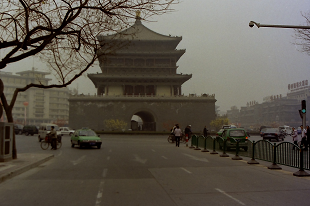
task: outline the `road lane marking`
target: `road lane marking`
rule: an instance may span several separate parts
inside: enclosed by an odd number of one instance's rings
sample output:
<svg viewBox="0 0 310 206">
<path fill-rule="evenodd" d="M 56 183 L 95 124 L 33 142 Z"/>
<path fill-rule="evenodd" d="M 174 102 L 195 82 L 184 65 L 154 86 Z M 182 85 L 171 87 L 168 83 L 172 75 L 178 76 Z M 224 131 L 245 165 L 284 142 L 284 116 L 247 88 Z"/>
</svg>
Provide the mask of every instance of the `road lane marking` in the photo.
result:
<svg viewBox="0 0 310 206">
<path fill-rule="evenodd" d="M 228 194 L 224 191 L 220 189 L 216 188 L 214 189 L 216 190 L 230 198 L 242 205 L 246 205 L 244 203 L 237 199 Z"/>
<path fill-rule="evenodd" d="M 103 178 L 105 178 L 107 174 L 108 169 L 104 169 L 102 174 Z"/>
<path fill-rule="evenodd" d="M 181 168 L 181 169 L 190 174 L 193 173 L 188 170 L 182 167 Z"/>
<path fill-rule="evenodd" d="M 95 206 L 100 206 L 101 204 L 101 200 L 103 191 L 104 181 L 103 180 L 100 182 L 98 194 L 97 195 L 96 202 Z"/>
<path fill-rule="evenodd" d="M 134 156 L 135 156 L 134 162 L 135 161 L 145 164 L 147 160 L 148 159 L 143 159 L 139 157 L 139 156 L 135 154 Z"/>
<path fill-rule="evenodd" d="M 105 180 L 101 180 L 99 187 L 99 189 L 97 194 L 95 206 L 99 206 L 101 205 L 101 201 L 103 192 L 103 187 L 105 182 L 103 181 Z M 102 176 L 104 178 L 106 177 L 108 170 L 106 167 L 103 171 Z"/>
<path fill-rule="evenodd" d="M 189 157 L 193 159 L 194 160 L 205 162 L 210 162 L 205 158 L 200 158 L 193 156 L 192 155 L 183 153 L 184 155 Z"/>
<path fill-rule="evenodd" d="M 72 165 L 76 165 L 80 163 L 84 160 L 86 156 L 85 155 L 83 156 L 78 159 L 74 161 L 70 161 L 74 164 Z"/>
<path fill-rule="evenodd" d="M 167 157 L 163 156 L 162 157 L 162 158 L 167 159 Z"/>
</svg>

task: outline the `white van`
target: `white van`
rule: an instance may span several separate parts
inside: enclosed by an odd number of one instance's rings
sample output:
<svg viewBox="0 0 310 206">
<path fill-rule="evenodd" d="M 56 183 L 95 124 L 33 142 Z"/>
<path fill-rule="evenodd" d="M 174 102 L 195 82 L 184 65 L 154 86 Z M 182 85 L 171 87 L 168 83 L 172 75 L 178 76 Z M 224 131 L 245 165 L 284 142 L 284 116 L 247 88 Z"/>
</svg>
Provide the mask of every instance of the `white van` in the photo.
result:
<svg viewBox="0 0 310 206">
<path fill-rule="evenodd" d="M 223 124 L 222 129 L 231 129 L 238 128 L 234 125 L 224 125 Z"/>
<path fill-rule="evenodd" d="M 39 126 L 38 139 L 39 141 L 43 140 L 46 136 L 46 135 L 50 133 L 51 129 L 51 126 L 54 126 L 55 131 L 56 129 L 57 135 L 58 136 L 62 135 L 61 134 L 59 128 L 59 126 L 55 124 L 49 123 L 43 123 Z"/>
<path fill-rule="evenodd" d="M 279 129 L 283 131 L 284 135 L 291 135 L 292 131 L 292 128 L 289 126 L 285 125 L 283 126 L 279 126 Z"/>
</svg>

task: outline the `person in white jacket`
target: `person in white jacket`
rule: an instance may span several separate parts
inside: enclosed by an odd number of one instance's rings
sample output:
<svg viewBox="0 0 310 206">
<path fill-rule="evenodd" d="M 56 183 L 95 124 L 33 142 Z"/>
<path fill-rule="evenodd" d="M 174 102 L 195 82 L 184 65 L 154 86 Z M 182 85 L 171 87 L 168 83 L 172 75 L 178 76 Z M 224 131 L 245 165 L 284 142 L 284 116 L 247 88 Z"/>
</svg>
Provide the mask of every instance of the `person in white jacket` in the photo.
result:
<svg viewBox="0 0 310 206">
<path fill-rule="evenodd" d="M 303 136 L 304 138 L 306 134 L 306 131 L 303 127 L 302 125 L 300 126 L 301 130 L 301 134 L 298 134 L 297 139 L 297 143 L 300 148 L 301 146 L 302 140 Z"/>
<path fill-rule="evenodd" d="M 292 136 L 294 144 L 297 145 L 298 139 L 298 134 L 297 130 L 293 127 L 292 128 Z M 295 147 L 295 145 L 293 148 L 294 151 Z"/>
<path fill-rule="evenodd" d="M 174 128 L 174 132 L 176 140 L 176 146 L 179 147 L 180 142 L 180 138 L 182 135 L 182 130 L 180 129 L 178 124 L 177 123 L 175 130 Z"/>
</svg>

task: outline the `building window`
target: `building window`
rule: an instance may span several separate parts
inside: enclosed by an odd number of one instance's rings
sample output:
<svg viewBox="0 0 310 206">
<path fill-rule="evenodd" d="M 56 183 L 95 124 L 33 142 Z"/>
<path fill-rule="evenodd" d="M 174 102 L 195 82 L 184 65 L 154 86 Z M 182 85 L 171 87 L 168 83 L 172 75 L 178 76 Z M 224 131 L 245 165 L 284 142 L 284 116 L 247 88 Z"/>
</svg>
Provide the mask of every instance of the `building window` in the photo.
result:
<svg viewBox="0 0 310 206">
<path fill-rule="evenodd" d="M 146 94 L 149 95 L 155 95 L 155 89 L 154 85 L 147 85 L 146 88 Z"/>
<path fill-rule="evenodd" d="M 136 88 L 135 89 L 134 94 L 137 95 L 141 94 L 145 94 L 144 86 L 142 85 L 138 85 L 134 87 Z"/>
<path fill-rule="evenodd" d="M 133 86 L 131 85 L 125 85 L 124 95 L 128 94 L 126 95 L 132 95 L 133 93 Z"/>
</svg>

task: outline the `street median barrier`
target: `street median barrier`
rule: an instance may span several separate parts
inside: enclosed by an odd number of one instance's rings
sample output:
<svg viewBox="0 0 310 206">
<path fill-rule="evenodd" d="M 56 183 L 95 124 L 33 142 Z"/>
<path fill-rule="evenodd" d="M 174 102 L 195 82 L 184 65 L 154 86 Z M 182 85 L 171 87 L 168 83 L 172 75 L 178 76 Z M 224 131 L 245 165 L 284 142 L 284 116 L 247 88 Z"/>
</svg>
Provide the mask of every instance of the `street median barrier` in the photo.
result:
<svg viewBox="0 0 310 206">
<path fill-rule="evenodd" d="M 282 168 L 278 165 L 283 165 L 291 167 L 299 168 L 299 170 L 292 175 L 297 176 L 310 176 L 305 170 L 310 170 L 310 148 L 304 148 L 289 142 L 273 143 L 267 140 L 262 140 L 256 141 L 247 140 L 247 148 L 243 146 L 241 151 L 239 145 L 240 141 L 246 141 L 241 139 L 229 138 L 230 143 L 236 143 L 235 152 L 235 156 L 231 159 L 236 160 L 243 160 L 240 156 L 244 156 L 252 158 L 246 163 L 251 164 L 259 164 L 256 159 L 264 161 L 271 162 L 272 164 L 266 168 L 271 169 L 276 169 L 281 170 Z M 202 152 L 209 152 L 208 149 L 212 150 L 209 154 L 218 154 L 217 149 L 222 151 L 221 157 L 227 157 L 230 155 L 226 154 L 227 148 L 227 140 L 220 137 L 215 138 L 211 136 L 206 137 L 202 136 L 193 135 L 191 142 L 191 148 L 195 148 L 195 150 L 200 150 L 203 148 Z"/>
</svg>

